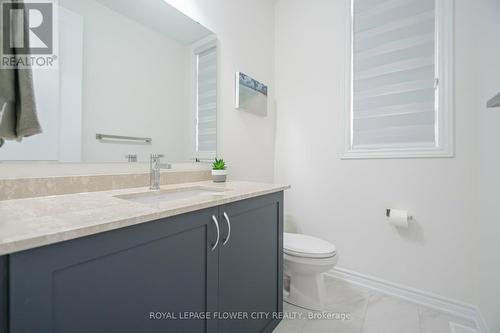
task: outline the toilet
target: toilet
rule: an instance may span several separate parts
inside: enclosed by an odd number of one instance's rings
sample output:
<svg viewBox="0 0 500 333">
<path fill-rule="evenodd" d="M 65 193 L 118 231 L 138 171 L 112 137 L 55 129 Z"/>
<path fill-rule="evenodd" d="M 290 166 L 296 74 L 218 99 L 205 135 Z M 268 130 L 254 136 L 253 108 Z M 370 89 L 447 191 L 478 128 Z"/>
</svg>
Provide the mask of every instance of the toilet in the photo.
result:
<svg viewBox="0 0 500 333">
<path fill-rule="evenodd" d="M 334 245 L 324 240 L 314 237 L 306 235 L 285 232 L 283 244 L 284 256 L 284 273 L 286 278 L 289 279 L 289 287 L 284 293 L 284 301 L 297 306 L 308 309 L 321 311 L 325 309 L 326 295 L 326 290 L 323 273 L 333 268 L 336 264 L 338 260 L 338 255 Z"/>
</svg>

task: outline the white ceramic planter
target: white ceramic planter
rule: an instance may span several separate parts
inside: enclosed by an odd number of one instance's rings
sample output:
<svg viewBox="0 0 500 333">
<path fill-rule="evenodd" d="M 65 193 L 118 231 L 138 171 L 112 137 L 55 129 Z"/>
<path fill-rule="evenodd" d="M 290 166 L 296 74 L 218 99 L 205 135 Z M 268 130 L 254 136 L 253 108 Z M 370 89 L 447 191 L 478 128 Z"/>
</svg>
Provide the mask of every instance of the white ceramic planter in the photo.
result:
<svg viewBox="0 0 500 333">
<path fill-rule="evenodd" d="M 228 174 L 227 170 L 212 170 L 212 177 L 214 182 L 215 182 L 221 183 L 219 182 L 225 182 L 227 178 L 227 174 Z"/>
</svg>

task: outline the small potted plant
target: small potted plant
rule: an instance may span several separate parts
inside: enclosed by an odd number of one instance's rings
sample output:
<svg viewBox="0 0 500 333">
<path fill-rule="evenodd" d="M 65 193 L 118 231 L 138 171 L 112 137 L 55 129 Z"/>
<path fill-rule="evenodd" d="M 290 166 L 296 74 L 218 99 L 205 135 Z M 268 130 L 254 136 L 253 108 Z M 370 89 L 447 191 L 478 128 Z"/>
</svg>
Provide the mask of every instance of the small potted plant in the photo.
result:
<svg viewBox="0 0 500 333">
<path fill-rule="evenodd" d="M 213 181 L 216 182 L 225 182 L 227 178 L 227 173 L 225 161 L 222 159 L 218 159 L 216 158 L 214 162 L 212 164 L 212 173 Z"/>
</svg>

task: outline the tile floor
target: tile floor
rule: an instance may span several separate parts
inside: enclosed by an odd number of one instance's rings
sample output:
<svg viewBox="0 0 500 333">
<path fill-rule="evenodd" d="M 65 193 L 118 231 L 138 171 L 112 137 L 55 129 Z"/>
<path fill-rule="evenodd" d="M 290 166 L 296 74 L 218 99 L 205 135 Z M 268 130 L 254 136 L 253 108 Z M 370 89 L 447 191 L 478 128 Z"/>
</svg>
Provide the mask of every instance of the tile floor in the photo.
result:
<svg viewBox="0 0 500 333">
<path fill-rule="evenodd" d="M 326 277 L 328 297 L 328 304 L 325 312 L 326 318 L 319 313 L 310 311 L 284 303 L 284 313 L 288 318 L 283 320 L 273 333 L 399 333 L 458 333 L 465 332 L 476 333 L 474 323 L 454 316 L 391 296 L 386 295 L 330 277 Z M 341 320 L 338 316 L 342 314 L 350 314 L 350 319 Z M 453 332 L 449 324 L 453 326 L 459 327 Z"/>
</svg>

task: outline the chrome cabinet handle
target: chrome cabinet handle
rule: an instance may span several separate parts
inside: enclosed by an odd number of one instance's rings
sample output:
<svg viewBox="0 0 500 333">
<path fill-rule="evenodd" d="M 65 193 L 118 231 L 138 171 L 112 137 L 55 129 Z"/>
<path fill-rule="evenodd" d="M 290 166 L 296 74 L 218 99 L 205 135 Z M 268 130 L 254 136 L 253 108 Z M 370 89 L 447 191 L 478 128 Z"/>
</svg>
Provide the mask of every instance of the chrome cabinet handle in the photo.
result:
<svg viewBox="0 0 500 333">
<path fill-rule="evenodd" d="M 216 227 L 217 232 L 217 236 L 215 244 L 212 246 L 211 250 L 214 251 L 217 247 L 219 242 L 220 236 L 220 231 L 218 222 L 216 217 L 214 216 L 216 215 L 212 215 L 212 219 Z"/>
<path fill-rule="evenodd" d="M 226 238 L 223 243 L 223 245 L 226 245 L 228 242 L 230 238 L 231 232 L 231 224 L 228 216 L 226 212 L 223 213 L 223 214 L 228 226 L 228 233 Z"/>
</svg>

